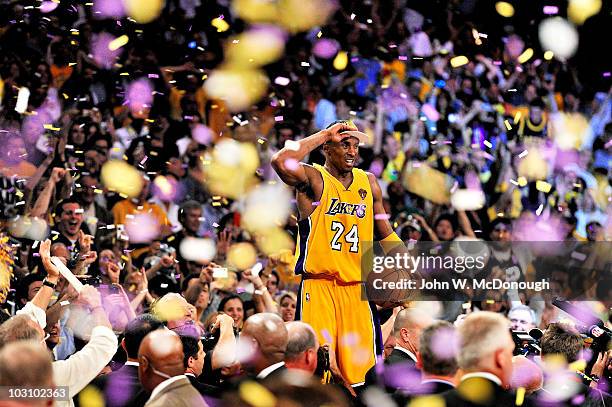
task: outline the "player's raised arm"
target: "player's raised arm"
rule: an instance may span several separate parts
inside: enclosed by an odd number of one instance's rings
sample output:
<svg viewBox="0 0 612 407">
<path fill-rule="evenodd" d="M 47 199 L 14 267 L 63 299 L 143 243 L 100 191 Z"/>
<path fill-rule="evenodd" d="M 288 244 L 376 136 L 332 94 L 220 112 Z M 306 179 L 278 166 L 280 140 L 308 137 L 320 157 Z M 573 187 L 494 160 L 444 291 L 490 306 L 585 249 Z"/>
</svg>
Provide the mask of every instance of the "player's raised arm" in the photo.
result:
<svg viewBox="0 0 612 407">
<path fill-rule="evenodd" d="M 301 162 L 309 153 L 328 141 L 339 142 L 342 137 L 340 133 L 347 131 L 355 131 L 357 128 L 344 122 L 337 123 L 326 129 L 318 132 L 301 140 L 288 143 L 279 151 L 273 155 L 271 162 L 272 166 L 286 184 L 293 186 L 309 182 L 304 166 Z"/>
</svg>

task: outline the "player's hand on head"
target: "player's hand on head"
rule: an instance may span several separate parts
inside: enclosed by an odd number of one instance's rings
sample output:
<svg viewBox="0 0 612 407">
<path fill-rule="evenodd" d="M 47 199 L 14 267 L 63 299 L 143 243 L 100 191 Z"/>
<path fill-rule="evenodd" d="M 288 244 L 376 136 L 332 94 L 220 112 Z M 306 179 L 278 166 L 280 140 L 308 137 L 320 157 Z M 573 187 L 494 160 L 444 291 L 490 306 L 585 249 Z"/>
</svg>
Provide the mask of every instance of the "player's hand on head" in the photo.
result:
<svg viewBox="0 0 612 407">
<path fill-rule="evenodd" d="M 358 131 L 357 127 L 347 121 L 343 122 L 337 123 L 327 129 L 328 135 L 328 140 L 334 142 L 340 142 L 345 136 L 341 133 L 348 131 Z"/>
</svg>

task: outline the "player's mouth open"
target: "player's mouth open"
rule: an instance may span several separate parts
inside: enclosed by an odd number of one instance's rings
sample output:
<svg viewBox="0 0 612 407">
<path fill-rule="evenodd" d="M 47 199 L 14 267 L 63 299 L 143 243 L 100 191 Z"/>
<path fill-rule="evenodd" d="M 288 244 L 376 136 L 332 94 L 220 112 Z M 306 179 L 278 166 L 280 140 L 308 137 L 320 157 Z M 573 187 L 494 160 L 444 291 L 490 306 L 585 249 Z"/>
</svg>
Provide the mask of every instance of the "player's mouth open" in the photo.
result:
<svg viewBox="0 0 612 407">
<path fill-rule="evenodd" d="M 355 158 L 346 158 L 345 161 L 347 164 L 352 165 L 353 165 L 355 160 L 353 159 Z"/>
</svg>

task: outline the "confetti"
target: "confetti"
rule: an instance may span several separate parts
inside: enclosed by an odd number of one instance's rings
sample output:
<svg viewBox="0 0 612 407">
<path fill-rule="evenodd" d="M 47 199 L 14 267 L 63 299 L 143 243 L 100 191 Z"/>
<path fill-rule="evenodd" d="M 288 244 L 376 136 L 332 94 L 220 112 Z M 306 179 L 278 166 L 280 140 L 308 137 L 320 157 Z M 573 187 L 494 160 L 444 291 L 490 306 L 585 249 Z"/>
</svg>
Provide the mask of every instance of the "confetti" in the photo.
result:
<svg viewBox="0 0 612 407">
<path fill-rule="evenodd" d="M 331 0 L 284 0 L 278 2 L 278 23 L 291 33 L 296 33 L 309 30 L 311 28 L 323 25 L 336 9 L 337 5 Z"/>
<path fill-rule="evenodd" d="M 539 39 L 543 49 L 552 51 L 557 59 L 566 60 L 574 54 L 578 45 L 578 33 L 575 27 L 561 17 L 556 17 L 543 20 L 540 24 L 539 29 Z"/>
<path fill-rule="evenodd" d="M 225 68 L 214 70 L 204 84 L 205 91 L 211 96 L 225 101 L 230 111 L 235 112 L 242 111 L 260 99 L 266 93 L 268 86 L 268 78 L 262 71 L 256 70 L 232 69 Z"/>
<path fill-rule="evenodd" d="M 495 8 L 498 14 L 499 14 L 504 17 L 509 18 L 513 16 L 515 11 L 514 12 L 514 7 L 509 3 L 505 1 L 500 1 L 495 4 Z"/>
<path fill-rule="evenodd" d="M 567 11 L 569 19 L 576 24 L 581 25 L 590 17 L 596 15 L 601 10 L 602 4 L 602 0 L 570 0 Z"/>
<path fill-rule="evenodd" d="M 263 184 L 254 188 L 244 199 L 244 209 L 242 220 L 242 227 L 251 232 L 265 231 L 265 230 L 276 227 L 280 224 L 284 224 L 290 214 L 291 208 L 291 201 L 292 193 L 282 184 Z"/>
<path fill-rule="evenodd" d="M 230 247 L 227 256 L 228 264 L 240 270 L 244 270 L 253 266 L 257 260 L 257 253 L 255 248 L 252 244 L 244 242 L 242 243 L 236 243 Z"/>
<path fill-rule="evenodd" d="M 204 238 L 185 237 L 181 242 L 179 249 L 182 257 L 187 260 L 201 263 L 205 263 L 212 260 L 216 254 L 216 244 L 212 239 Z"/>
<path fill-rule="evenodd" d="M 208 145 L 212 142 L 213 136 L 213 131 L 205 125 L 198 123 L 193 126 L 191 131 L 192 137 L 195 140 L 200 144 L 204 145 Z"/>
<path fill-rule="evenodd" d="M 285 86 L 289 84 L 290 83 L 290 79 L 285 77 L 280 76 L 275 78 L 274 83 L 281 86 Z"/>
<path fill-rule="evenodd" d="M 512 130 L 512 127 L 509 121 L 509 120 L 505 119 L 507 120 L 504 120 L 504 124 L 508 131 Z"/>
<path fill-rule="evenodd" d="M 108 45 L 108 49 L 111 51 L 115 51 L 120 48 L 127 44 L 129 41 L 129 37 L 126 35 L 122 35 L 111 41 Z"/>
<path fill-rule="evenodd" d="M 30 93 L 29 89 L 26 87 L 20 87 L 18 93 L 17 100 L 14 110 L 21 114 L 23 114 L 27 110 Z"/>
<path fill-rule="evenodd" d="M 454 68 L 456 68 L 460 67 L 469 63 L 469 59 L 465 56 L 455 56 L 457 57 L 453 57 L 450 61 L 451 66 Z"/>
<path fill-rule="evenodd" d="M 336 40 L 323 38 L 317 41 L 313 47 L 313 54 L 320 58 L 325 59 L 330 59 L 336 55 L 340 48 L 340 44 Z"/>
<path fill-rule="evenodd" d="M 552 186 L 550 183 L 540 180 L 539 179 L 536 183 L 536 189 L 542 192 L 547 193 L 551 191 Z"/>
<path fill-rule="evenodd" d="M 146 24 L 151 22 L 157 18 L 165 5 L 165 0 L 125 0 L 123 1 L 127 14 L 137 22 L 141 24 Z"/>
<path fill-rule="evenodd" d="M 144 185 L 142 177 L 138 171 L 132 166 L 123 161 L 117 160 L 111 160 L 104 164 L 101 171 L 101 179 L 104 185 L 108 188 L 126 195 L 130 197 L 137 197 Z"/>
<path fill-rule="evenodd" d="M 268 407 L 275 406 L 277 401 L 275 396 L 266 388 L 258 383 L 251 381 L 246 381 L 240 385 L 239 390 L 240 398 L 250 405 L 254 407 Z"/>
<path fill-rule="evenodd" d="M 51 1 L 43 1 L 39 7 L 40 11 L 45 14 L 51 12 L 55 10 L 59 4 L 59 2 Z"/>
<path fill-rule="evenodd" d="M 218 30 L 216 31 L 218 32 L 223 32 L 227 31 L 230 27 L 226 20 L 218 17 L 211 21 L 211 25 Z"/>
<path fill-rule="evenodd" d="M 125 225 L 125 230 L 131 243 L 147 243 L 152 241 L 160 235 L 160 225 L 157 220 L 152 214 L 146 213 L 133 214 L 133 218 L 126 218 Z"/>
<path fill-rule="evenodd" d="M 533 49 L 531 48 L 527 48 L 518 58 L 518 62 L 522 64 L 523 64 L 528 61 L 533 57 L 534 53 Z"/>
<path fill-rule="evenodd" d="M 340 71 L 344 70 L 347 66 L 348 62 L 348 56 L 347 52 L 343 51 L 340 51 L 336 56 L 333 61 L 333 66 L 336 70 Z"/>
<path fill-rule="evenodd" d="M 452 194 L 450 198 L 451 204 L 455 209 L 468 211 L 473 210 L 477 210 L 483 207 L 485 203 L 485 196 L 482 190 L 466 189 L 458 189 Z"/>
<path fill-rule="evenodd" d="M 94 16 L 97 18 L 111 18 L 118 19 L 124 17 L 126 12 L 125 13 L 124 3 L 123 1 L 109 0 L 96 0 L 93 5 Z"/>
<path fill-rule="evenodd" d="M 555 6 L 548 5 L 543 7 L 543 13 L 546 15 L 555 15 L 559 13 L 559 8 L 556 6 Z"/>
<path fill-rule="evenodd" d="M 234 44 L 230 43 L 226 48 L 225 55 L 225 63 L 227 67 L 239 69 L 250 64 L 257 66 L 261 66 L 269 64 L 279 59 L 283 55 L 286 39 L 286 35 L 282 30 L 277 27 L 271 26 L 262 26 L 251 29 L 244 33 L 232 38 L 231 42 L 238 41 Z"/>
</svg>

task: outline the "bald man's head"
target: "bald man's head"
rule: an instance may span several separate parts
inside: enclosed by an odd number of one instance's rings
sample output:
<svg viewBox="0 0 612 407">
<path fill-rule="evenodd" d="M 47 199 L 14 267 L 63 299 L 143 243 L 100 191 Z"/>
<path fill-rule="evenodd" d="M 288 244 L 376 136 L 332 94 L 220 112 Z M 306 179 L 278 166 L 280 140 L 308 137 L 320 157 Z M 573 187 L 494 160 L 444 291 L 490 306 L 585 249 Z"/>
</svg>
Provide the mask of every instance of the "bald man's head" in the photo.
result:
<svg viewBox="0 0 612 407">
<path fill-rule="evenodd" d="M 138 354 L 139 370 L 139 377 L 143 387 L 150 392 L 158 385 L 168 378 L 180 375 L 184 373 L 183 357 L 183 347 L 179 336 L 174 332 L 167 330 L 155 330 L 147 335 L 143 340 L 140 346 Z"/>
<path fill-rule="evenodd" d="M 394 324 L 394 331 L 397 341 L 397 345 L 401 346 L 413 352 L 419 350 L 419 338 L 423 330 L 434 322 L 433 318 L 428 314 L 416 308 L 402 309 L 397 315 Z"/>
<path fill-rule="evenodd" d="M 284 360 L 288 339 L 288 332 L 282 319 L 277 314 L 269 313 L 259 313 L 250 317 L 244 324 L 241 336 L 249 337 L 255 340 L 258 350 L 253 359 L 247 362 L 247 367 L 249 367 L 257 373 L 269 366 Z"/>
</svg>

